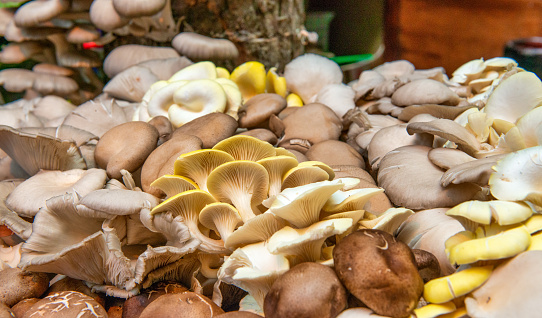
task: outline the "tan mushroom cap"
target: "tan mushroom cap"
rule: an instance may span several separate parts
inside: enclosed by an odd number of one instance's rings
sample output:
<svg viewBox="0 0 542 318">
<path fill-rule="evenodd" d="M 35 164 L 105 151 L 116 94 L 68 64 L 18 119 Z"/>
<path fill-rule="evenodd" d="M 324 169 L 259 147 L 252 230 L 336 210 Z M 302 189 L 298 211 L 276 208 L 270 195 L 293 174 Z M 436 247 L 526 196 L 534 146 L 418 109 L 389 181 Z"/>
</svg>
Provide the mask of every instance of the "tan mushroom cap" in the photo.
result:
<svg viewBox="0 0 542 318">
<path fill-rule="evenodd" d="M 310 161 L 319 161 L 329 165 L 350 165 L 357 166 L 361 168 L 365 168 L 365 163 L 363 157 L 353 147 L 342 141 L 336 140 L 326 140 L 315 144 L 304 154 Z"/>
<path fill-rule="evenodd" d="M 239 54 L 238 50 L 234 43 L 227 39 L 214 38 L 191 32 L 181 32 L 175 36 L 171 42 L 173 48 L 182 55 L 187 57 L 192 60 L 197 61 L 205 61 L 209 60 L 213 61 L 220 60 L 233 60 L 237 58 Z"/>
<path fill-rule="evenodd" d="M 101 168 L 106 169 L 110 178 L 118 179 L 122 177 L 120 170 L 124 169 L 130 172 L 134 172 L 142 166 L 149 155 L 156 147 L 159 135 L 157 129 L 153 126 L 144 122 L 128 122 L 114 127 L 108 131 L 101 137 L 96 146 L 95 153 L 95 158 L 97 163 Z"/>
<path fill-rule="evenodd" d="M 173 48 L 144 46 L 140 45 L 130 44 L 117 47 L 108 54 L 104 61 L 103 65 L 104 71 L 108 77 L 112 78 L 117 74 L 131 66 L 148 60 L 164 58 L 172 58 L 180 56 Z"/>
<path fill-rule="evenodd" d="M 119 15 L 115 9 L 113 5 L 113 0 L 96 0 L 98 1 L 93 1 L 89 9 L 90 19 L 93 24 L 100 29 L 109 32 L 122 27 L 128 24 L 130 20 Z"/>
<path fill-rule="evenodd" d="M 116 12 L 120 15 L 124 17 L 130 18 L 134 18 L 144 16 L 151 16 L 159 12 L 163 9 L 166 4 L 166 0 L 153 0 L 149 1 L 135 0 L 126 1 L 120 0 L 113 0 L 113 6 Z"/>
<path fill-rule="evenodd" d="M 378 185 L 385 189 L 386 194 L 394 204 L 411 209 L 424 209 L 442 207 L 449 207 L 470 199 L 480 190 L 479 186 L 471 184 L 451 185 L 444 187 L 440 184 L 440 180 L 444 172 L 433 164 L 428 158 L 430 147 L 414 145 L 416 146 L 406 146 L 398 148 L 385 155 L 380 164 L 378 179 Z"/>
<path fill-rule="evenodd" d="M 141 313 L 140 318 L 152 318 L 157 317 L 172 318 L 185 315 L 189 317 L 200 318 L 207 318 L 214 317 L 225 312 L 211 300 L 205 296 L 194 292 L 187 291 L 182 293 L 170 293 L 162 295 L 148 305 Z"/>
<path fill-rule="evenodd" d="M 236 207 L 244 223 L 260 213 L 258 207 L 267 196 L 269 185 L 269 177 L 266 169 L 261 165 L 255 162 L 246 160 L 238 160 L 225 163 L 215 168 L 209 175 L 207 181 L 207 186 L 208 190 L 217 200 L 231 204 Z"/>
<path fill-rule="evenodd" d="M 272 114 L 278 115 L 286 106 L 286 99 L 278 94 L 270 93 L 266 93 L 262 94 L 258 94 L 245 103 L 239 110 L 239 127 L 244 128 L 266 127 L 266 122 Z"/>
<path fill-rule="evenodd" d="M 391 98 L 393 104 L 399 106 L 405 106 L 425 104 L 438 104 L 451 105 L 453 106 L 458 104 L 460 100 L 459 96 L 444 84 L 438 81 L 430 79 L 419 79 L 408 83 L 398 88 L 393 94 Z"/>
<path fill-rule="evenodd" d="M 207 191 L 207 183 L 209 174 L 217 167 L 223 164 L 235 160 L 232 156 L 224 151 L 212 149 L 202 149 L 189 152 L 190 153 L 183 154 L 176 159 L 174 165 L 174 174 L 184 176 L 193 180 L 198 185 L 200 189 Z"/>
<path fill-rule="evenodd" d="M 63 140 L 38 134 L 25 133 L 11 128 L 7 126 L 0 126 L 0 147 L 27 172 L 31 176 L 37 173 L 40 169 L 47 170 L 60 170 L 62 171 L 74 169 L 86 169 L 87 166 L 77 145 L 72 141 Z"/>
<path fill-rule="evenodd" d="M 247 130 L 238 134 L 241 135 L 248 135 L 269 143 L 272 145 L 276 145 L 278 142 L 278 137 L 270 130 L 263 128 L 256 128 L 254 129 Z"/>
<path fill-rule="evenodd" d="M 241 135 L 236 135 L 218 142 L 212 149 L 223 151 L 228 153 L 236 160 L 245 160 L 256 161 L 276 155 L 275 148 L 270 144 L 251 136 Z"/>
<path fill-rule="evenodd" d="M 3 85 L 4 89 L 11 92 L 22 92 L 28 90 L 34 90 L 44 95 L 52 94 L 53 95 L 66 96 L 77 91 L 79 87 L 76 81 L 71 78 L 59 75 L 37 73 L 29 70 L 13 68 L 0 71 L 0 85 Z"/>
<path fill-rule="evenodd" d="M 230 116 L 223 113 L 211 113 L 195 119 L 174 130 L 173 136 L 180 133 L 195 136 L 202 140 L 203 143 L 202 148 L 211 148 L 221 141 L 229 137 L 233 136 L 238 126 L 237 121 Z"/>
<path fill-rule="evenodd" d="M 21 184 L 15 189 L 11 193 L 6 200 L 6 206 L 10 209 L 17 212 L 20 216 L 31 217 L 38 212 L 40 208 L 44 207 L 47 200 L 55 196 L 62 195 L 67 192 L 75 196 L 76 194 L 82 197 L 95 190 L 101 189 L 105 184 L 107 177 L 104 170 L 100 169 L 91 169 L 87 170 L 75 169 L 65 171 L 52 171 L 42 170 Z M 29 193 L 33 193 L 30 200 Z"/>
<path fill-rule="evenodd" d="M 31 1 L 26 3 L 16 10 L 14 17 L 14 21 L 18 27 L 29 27 L 36 26 L 42 23 L 50 20 L 64 11 L 68 10 L 69 6 L 69 1 L 61 0 L 55 0 L 51 1 Z"/>
<path fill-rule="evenodd" d="M 438 118 L 450 119 L 453 120 L 462 113 L 469 109 L 473 108 L 475 106 L 466 105 L 468 106 L 453 106 L 433 104 L 427 104 L 423 105 L 411 105 L 403 108 L 402 112 L 398 117 L 398 119 L 406 122 L 410 120 L 417 115 L 422 114 L 428 114 Z"/>
<path fill-rule="evenodd" d="M 193 136 L 181 134 L 176 135 L 152 151 L 141 168 L 141 184 L 143 191 L 147 192 L 159 197 L 164 195 L 163 191 L 151 185 L 156 180 L 160 177 L 166 175 L 170 175 L 174 173 L 174 164 L 178 157 L 182 155 L 202 148 L 202 143 L 200 139 Z"/>
<path fill-rule="evenodd" d="M 160 79 L 149 69 L 139 65 L 134 65 L 117 74 L 104 86 L 103 91 L 116 98 L 133 102 L 140 102 L 153 83 L 157 82 Z"/>
</svg>

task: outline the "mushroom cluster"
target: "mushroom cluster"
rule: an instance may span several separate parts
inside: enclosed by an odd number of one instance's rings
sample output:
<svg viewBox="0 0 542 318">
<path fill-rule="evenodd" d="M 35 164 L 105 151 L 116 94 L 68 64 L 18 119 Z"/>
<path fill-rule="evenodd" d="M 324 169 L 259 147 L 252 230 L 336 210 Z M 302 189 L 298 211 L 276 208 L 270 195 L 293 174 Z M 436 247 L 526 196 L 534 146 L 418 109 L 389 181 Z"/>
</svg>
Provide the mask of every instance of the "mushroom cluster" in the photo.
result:
<svg viewBox="0 0 542 318">
<path fill-rule="evenodd" d="M 506 276 L 514 277 L 515 285 L 506 289 L 540 294 L 536 265 L 541 254 L 539 172 L 540 168 L 542 81 L 507 58 L 468 61 L 448 78 L 442 69 L 417 70 L 407 61 L 389 62 L 361 74 L 360 79 L 345 85 L 339 65 L 321 56 L 306 53 L 288 63 L 283 73 L 252 60 L 238 66 L 231 72 L 207 60 L 193 62 L 175 53 L 155 59 L 139 55 L 137 61 L 111 62 L 117 53 L 137 48 L 128 45 L 107 56 L 112 78 L 101 96 L 75 107 L 57 96 L 36 97 L 2 107 L 0 134 L 0 190 L 1 280 L 21 282 L 21 293 L 11 294 L 0 285 L 0 296 L 8 295 L 12 312 L 23 299 L 44 297 L 28 307 L 49 311 L 47 302 L 76 303 L 101 313 L 100 294 L 108 299 L 125 298 L 123 311 L 134 310 L 144 316 L 159 316 L 161 311 L 193 311 L 204 318 L 239 309 L 267 316 L 321 316 L 442 317 L 531 316 L 540 310 L 535 298 L 517 300 L 513 306 L 501 299 Z M 62 276 L 51 279 L 40 272 L 67 275 L 84 295 L 45 288 L 68 280 Z M 160 289 L 163 282 L 182 283 L 182 290 Z M 29 274 L 37 284 L 23 284 Z M 148 310 L 131 306 L 144 301 Z M 29 89 L 36 89 L 41 81 L 34 79 Z M 301 278 L 306 275 L 320 278 L 311 282 Z M 115 304 L 105 306 L 111 316 Z M 161 301 L 149 302 L 154 293 Z M 172 309 L 179 302 L 188 307 Z"/>
</svg>

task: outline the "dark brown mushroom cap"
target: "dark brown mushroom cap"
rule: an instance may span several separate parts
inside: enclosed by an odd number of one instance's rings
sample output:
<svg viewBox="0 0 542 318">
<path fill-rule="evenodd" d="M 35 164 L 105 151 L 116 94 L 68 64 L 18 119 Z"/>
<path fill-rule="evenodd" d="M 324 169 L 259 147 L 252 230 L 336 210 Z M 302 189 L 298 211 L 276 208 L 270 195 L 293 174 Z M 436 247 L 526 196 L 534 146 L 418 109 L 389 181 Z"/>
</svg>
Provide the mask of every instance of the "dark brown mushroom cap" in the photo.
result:
<svg viewBox="0 0 542 318">
<path fill-rule="evenodd" d="M 322 104 L 316 103 L 312 103 L 298 108 L 283 119 L 282 121 L 285 127 L 284 131 L 284 135 L 278 145 L 287 149 L 294 149 L 304 153 L 314 144 L 326 140 L 338 140 L 343 127 L 341 119 L 337 117 L 334 111 Z"/>
<path fill-rule="evenodd" d="M 211 113 L 195 119 L 174 130 L 172 137 L 178 134 L 184 134 L 198 137 L 203 143 L 202 148 L 212 148 L 216 143 L 233 135 L 238 127 L 237 121 L 232 117 L 223 113 Z"/>
<path fill-rule="evenodd" d="M 300 317 L 307 318 L 311 317 L 332 318 L 337 316 L 347 306 L 347 296 L 346 291 L 333 270 L 327 266 L 312 262 L 305 262 L 295 266 L 279 277 L 273 284 L 270 290 L 265 297 L 264 308 L 265 317 L 273 318 L 278 317 Z"/>
<path fill-rule="evenodd" d="M 50 288 L 46 291 L 46 295 L 51 295 L 59 292 L 66 291 L 76 291 L 84 294 L 92 298 L 97 301 L 100 305 L 105 306 L 105 299 L 102 294 L 97 293 L 92 291 L 91 288 L 86 285 L 83 280 L 76 279 L 69 277 L 65 277 L 51 284 Z"/>
<path fill-rule="evenodd" d="M 24 313 L 30 309 L 35 303 L 41 300 L 40 298 L 27 298 L 22 300 L 13 306 L 11 309 L 15 316 L 13 317 L 23 317 Z M 7 317 L 11 318 L 14 316 L 9 316 Z M 4 317 L 1 314 L 0 317 Z"/>
<path fill-rule="evenodd" d="M 0 271 L 0 303 L 4 303 L 9 306 L 13 306 L 20 301 L 26 298 L 40 297 L 47 289 L 49 281 L 48 275 L 44 273 L 30 272 L 24 271 L 18 268 L 8 268 Z"/>
<path fill-rule="evenodd" d="M 159 282 L 151 287 L 140 294 L 130 298 L 125 301 L 123 305 L 122 312 L 123 317 L 139 317 L 142 312 L 148 305 L 159 297 L 165 294 L 172 293 L 181 293 L 189 290 L 187 288 L 177 283 Z"/>
<path fill-rule="evenodd" d="M 177 158 L 182 154 L 197 150 L 202 149 L 202 141 L 197 137 L 184 134 L 179 133 L 172 135 L 171 139 L 167 141 L 155 149 L 147 158 L 141 169 L 141 183 L 143 191 L 154 195 L 160 197 L 164 195 L 162 191 L 149 185 L 161 176 L 166 175 L 173 174 L 174 170 L 174 164 Z"/>
<path fill-rule="evenodd" d="M 278 115 L 287 105 L 286 99 L 278 94 L 268 93 L 263 94 L 259 94 L 251 98 L 240 108 L 238 113 L 239 117 L 239 127 L 244 128 L 267 127 L 267 122 L 272 114 Z"/>
<path fill-rule="evenodd" d="M 46 317 L 57 317 L 62 318 L 75 317 L 88 318 L 92 317 L 94 318 L 98 317 L 103 318 L 107 317 L 107 312 L 101 305 L 92 298 L 77 291 L 62 291 L 48 296 L 37 302 L 24 314 L 23 318 L 35 317 L 37 312 Z"/>
<path fill-rule="evenodd" d="M 246 135 L 254 137 L 264 141 L 266 141 L 275 146 L 278 141 L 278 139 L 276 135 L 271 131 L 267 129 L 261 128 L 257 128 L 255 129 L 251 129 L 238 134 L 242 135 Z"/>
<path fill-rule="evenodd" d="M 335 271 L 340 280 L 352 294 L 377 314 L 396 318 L 407 317 L 416 306 L 423 292 L 423 281 L 419 274 L 414 256 L 410 248 L 404 243 L 398 241 L 391 235 L 384 231 L 369 229 L 362 229 L 352 233 L 336 244 L 333 253 Z"/>
<path fill-rule="evenodd" d="M 355 166 L 365 169 L 365 163 L 363 158 L 353 147 L 342 141 L 336 140 L 326 140 L 315 144 L 305 153 L 308 160 L 315 161 L 320 161 L 325 163 L 328 165 L 348 165 Z"/>
<path fill-rule="evenodd" d="M 430 252 L 420 249 L 412 249 L 420 275 L 425 283 L 431 280 L 442 276 L 440 267 L 439 262 L 435 255 Z"/>
<path fill-rule="evenodd" d="M 130 172 L 134 172 L 141 167 L 149 155 L 156 147 L 159 136 L 158 130 L 153 126 L 147 123 L 135 121 L 122 124 L 112 128 L 101 137 L 96 146 L 95 153 L 95 160 L 99 167 L 106 170 L 109 177 L 116 179 L 122 178 L 121 170 L 124 169 Z"/>
<path fill-rule="evenodd" d="M 154 318 L 158 317 L 165 318 L 178 318 L 182 317 L 201 318 L 209 318 L 225 312 L 210 299 L 205 296 L 192 292 L 184 292 L 186 293 L 174 294 L 166 294 L 159 297 L 145 308 L 139 317 L 142 318 Z"/>
</svg>

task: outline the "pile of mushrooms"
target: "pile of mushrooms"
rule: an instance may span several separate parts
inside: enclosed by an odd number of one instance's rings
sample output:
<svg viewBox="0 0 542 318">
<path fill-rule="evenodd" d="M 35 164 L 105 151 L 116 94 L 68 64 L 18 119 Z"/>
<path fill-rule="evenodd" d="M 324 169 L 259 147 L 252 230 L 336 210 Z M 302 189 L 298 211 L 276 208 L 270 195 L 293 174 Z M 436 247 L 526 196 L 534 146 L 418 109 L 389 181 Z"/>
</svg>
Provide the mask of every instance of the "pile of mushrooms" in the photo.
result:
<svg viewBox="0 0 542 318">
<path fill-rule="evenodd" d="M 407 61 L 389 62 L 362 73 L 359 79 L 345 85 L 339 65 L 315 53 L 298 56 L 286 65 L 283 74 L 256 61 L 246 62 L 229 71 L 209 61 L 195 61 L 176 55 L 115 63 L 112 59 L 131 45 L 110 54 L 106 60 L 111 77 L 102 94 L 77 106 L 63 103 L 60 96 L 37 97 L 2 106 L 0 133 L 0 233 L 2 237 L 0 283 L 0 298 L 4 312 L 27 312 L 71 309 L 81 314 L 86 310 L 114 317 L 121 315 L 159 316 L 166 312 L 191 312 L 205 318 L 240 311 L 249 316 L 358 317 L 529 317 L 541 310 L 536 300 L 541 286 L 535 265 L 542 256 L 539 175 L 540 170 L 542 81 L 535 75 L 518 67 L 516 62 L 507 58 L 468 61 L 448 78 L 443 69 L 417 70 Z M 514 293 L 514 302 L 506 301 L 504 291 Z"/>
</svg>

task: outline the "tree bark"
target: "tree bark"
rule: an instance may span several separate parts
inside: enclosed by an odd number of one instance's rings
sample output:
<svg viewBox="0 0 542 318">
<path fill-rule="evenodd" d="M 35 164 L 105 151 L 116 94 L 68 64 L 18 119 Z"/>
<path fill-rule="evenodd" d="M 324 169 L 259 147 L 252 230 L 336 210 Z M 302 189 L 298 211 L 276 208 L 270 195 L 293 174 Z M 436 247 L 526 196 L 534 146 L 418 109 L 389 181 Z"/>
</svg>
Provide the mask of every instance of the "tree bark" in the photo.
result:
<svg viewBox="0 0 542 318">
<path fill-rule="evenodd" d="M 174 19 L 179 27 L 179 31 L 189 31 L 216 38 L 226 38 L 233 42 L 239 50 L 239 58 L 235 61 L 213 61 L 218 65 L 226 67 L 231 70 L 236 66 L 247 61 L 260 61 L 268 68 L 276 66 L 280 72 L 288 62 L 299 55 L 304 53 L 304 44 L 306 37 L 304 25 L 305 19 L 305 11 L 304 0 L 171 0 L 171 6 Z M 131 36 L 127 37 L 120 37 L 105 49 L 108 51 L 119 45 L 133 43 L 146 45 L 169 46 L 170 43 L 158 43 L 148 39 Z"/>
</svg>

